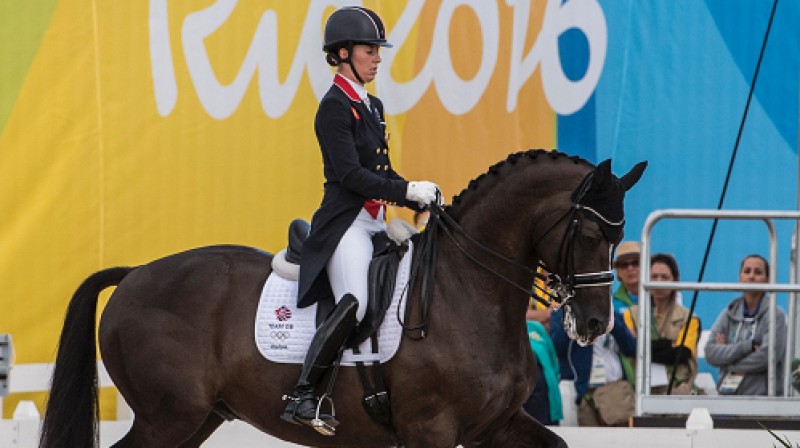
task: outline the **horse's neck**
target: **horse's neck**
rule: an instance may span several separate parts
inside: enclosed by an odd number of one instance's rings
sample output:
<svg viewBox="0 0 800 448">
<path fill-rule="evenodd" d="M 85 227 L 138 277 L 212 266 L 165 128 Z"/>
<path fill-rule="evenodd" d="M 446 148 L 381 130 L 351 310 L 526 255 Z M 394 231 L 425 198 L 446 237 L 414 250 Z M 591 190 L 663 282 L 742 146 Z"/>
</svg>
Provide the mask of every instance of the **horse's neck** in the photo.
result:
<svg viewBox="0 0 800 448">
<path fill-rule="evenodd" d="M 453 302 L 446 305 L 450 313 L 457 311 L 466 320 L 476 325 L 484 323 L 504 327 L 513 332 L 517 326 L 524 327 L 524 318 L 528 297 L 521 289 L 529 290 L 533 284 L 534 277 L 532 272 L 539 260 L 534 241 L 552 227 L 569 207 L 571 193 L 589 169 L 561 159 L 551 162 L 531 162 L 526 166 L 510 167 L 495 178 L 487 179 L 467 193 L 454 212 L 465 235 L 454 234 L 455 242 L 440 231 L 437 286 L 445 300 Z M 492 255 L 471 242 L 471 237 L 503 257 Z M 505 331 L 498 328 L 490 331 Z"/>
<path fill-rule="evenodd" d="M 496 335 L 514 336 L 516 329 L 525 328 L 525 313 L 528 297 L 520 288 L 529 288 L 533 281 L 532 274 L 519 266 L 515 266 L 483 251 L 462 237 L 456 237 L 456 241 L 460 244 L 461 249 L 448 237 L 442 233 L 438 242 L 434 307 L 439 309 L 431 314 L 438 316 L 443 320 L 442 324 L 463 328 L 481 329 L 471 333 L 479 339 L 486 337 L 487 332 Z"/>
<path fill-rule="evenodd" d="M 563 188 L 554 188 L 555 180 L 523 183 L 511 181 L 498 185 L 475 197 L 459 212 L 461 225 L 465 233 L 495 251 L 525 266 L 535 266 L 538 261 L 538 255 L 535 251 L 535 239 L 542 236 L 569 207 L 570 190 Z"/>
</svg>

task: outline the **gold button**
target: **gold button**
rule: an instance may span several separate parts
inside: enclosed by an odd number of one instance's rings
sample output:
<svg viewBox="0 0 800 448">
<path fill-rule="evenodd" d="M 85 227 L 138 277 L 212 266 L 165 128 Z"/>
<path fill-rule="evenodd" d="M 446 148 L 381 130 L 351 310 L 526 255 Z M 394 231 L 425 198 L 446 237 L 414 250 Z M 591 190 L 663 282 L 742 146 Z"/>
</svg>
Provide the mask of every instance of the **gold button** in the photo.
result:
<svg viewBox="0 0 800 448">
<path fill-rule="evenodd" d="M 384 171 L 387 171 L 388 169 L 388 165 L 384 165 Z"/>
<path fill-rule="evenodd" d="M 379 165 L 376 166 L 376 171 L 379 171 L 381 168 L 381 166 Z"/>
<path fill-rule="evenodd" d="M 383 154 L 388 154 L 388 149 L 384 149 L 383 152 Z"/>
<path fill-rule="evenodd" d="M 380 154 L 380 148 L 376 148 L 376 154 Z"/>
</svg>

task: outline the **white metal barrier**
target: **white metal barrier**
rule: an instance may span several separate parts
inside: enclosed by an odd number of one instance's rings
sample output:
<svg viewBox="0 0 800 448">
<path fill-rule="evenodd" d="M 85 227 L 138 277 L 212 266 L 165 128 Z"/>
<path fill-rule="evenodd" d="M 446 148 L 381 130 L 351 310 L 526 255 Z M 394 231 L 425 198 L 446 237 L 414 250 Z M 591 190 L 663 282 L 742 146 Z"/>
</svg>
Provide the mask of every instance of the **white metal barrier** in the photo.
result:
<svg viewBox="0 0 800 448">
<path fill-rule="evenodd" d="M 552 427 L 571 447 L 590 446 L 594 448 L 617 448 L 621 446 L 641 446 L 644 439 L 648 448 L 714 448 L 722 446 L 729 448 L 750 448 L 754 446 L 772 446 L 776 441 L 765 430 L 739 430 L 721 429 L 699 430 L 676 429 Z M 295 448 L 300 445 L 285 442 L 263 433 L 242 421 L 226 422 L 203 444 L 203 448 L 259 448 L 263 447 L 278 448 Z M 38 416 L 32 416 L 27 413 L 18 413 L 17 419 L 0 420 L 0 448 L 37 448 L 41 421 Z M 48 390 L 53 364 L 14 365 L 11 386 L 11 392 L 35 392 Z M 109 447 L 127 433 L 132 423 L 130 410 L 120 396 L 118 402 L 118 421 L 101 421 L 100 426 L 100 448 Z M 102 388 L 114 386 L 102 363 L 98 362 L 99 384 Z M 775 431 L 794 442 L 800 442 L 800 431 Z"/>
<path fill-rule="evenodd" d="M 707 430 L 667 429 L 659 428 L 602 428 L 552 427 L 553 431 L 560 435 L 570 447 L 617 448 L 625 446 L 655 448 L 743 448 L 781 446 L 766 430 L 713 429 Z M 299 446 L 275 438 L 260 432 L 244 422 L 238 421 L 224 424 L 203 444 L 203 448 L 295 448 Z M 22 421 L 0 420 L 0 448 L 37 448 L 39 421 Z M 100 447 L 105 448 L 110 446 L 122 437 L 128 429 L 130 422 L 104 422 L 100 426 Z M 800 431 L 780 431 L 774 431 L 783 438 L 788 438 L 794 444 L 800 441 Z"/>
<path fill-rule="evenodd" d="M 642 367 L 637 369 L 636 393 L 637 397 L 636 415 L 657 414 L 688 414 L 694 408 L 706 408 L 713 414 L 730 414 L 748 416 L 765 416 L 796 417 L 800 408 L 800 397 L 791 397 L 791 362 L 794 352 L 795 319 L 797 312 L 796 300 L 800 287 L 796 282 L 796 276 L 791 277 L 795 282 L 791 284 L 777 284 L 777 236 L 772 220 L 778 219 L 800 221 L 800 212 L 776 211 L 693 210 L 678 209 L 658 210 L 649 215 L 643 228 L 641 255 L 642 260 L 649 260 L 651 255 L 650 241 L 653 227 L 661 220 L 669 218 L 698 219 L 758 220 L 765 221 L 769 235 L 769 259 L 771 266 L 769 283 L 760 284 L 676 282 L 650 282 L 650 263 L 641 263 L 640 280 L 640 322 L 646 326 L 651 320 L 650 290 L 655 289 L 725 291 L 765 291 L 770 293 L 769 326 L 773 330 L 776 318 L 775 305 L 775 292 L 791 292 L 787 314 L 787 340 L 785 353 L 775 354 L 775 332 L 770 330 L 768 338 L 768 396 L 671 396 L 650 394 L 650 330 L 638 331 L 637 350 L 637 365 Z M 783 396 L 776 396 L 776 356 L 784 356 L 783 383 Z M 792 260 L 798 260 L 798 247 L 794 246 Z M 798 267 L 792 265 L 792 272 Z"/>
<path fill-rule="evenodd" d="M 49 363 L 37 363 L 35 364 L 28 364 L 12 365 L 8 375 L 9 393 L 45 392 L 49 390 L 53 368 L 53 364 Z M 117 420 L 132 420 L 132 413 L 129 407 L 121 395 L 117 396 Z M 98 387 L 115 387 L 101 360 L 97 362 L 98 374 Z M 0 395 L 0 410 L 2 410 L 3 401 L 3 397 Z"/>
</svg>

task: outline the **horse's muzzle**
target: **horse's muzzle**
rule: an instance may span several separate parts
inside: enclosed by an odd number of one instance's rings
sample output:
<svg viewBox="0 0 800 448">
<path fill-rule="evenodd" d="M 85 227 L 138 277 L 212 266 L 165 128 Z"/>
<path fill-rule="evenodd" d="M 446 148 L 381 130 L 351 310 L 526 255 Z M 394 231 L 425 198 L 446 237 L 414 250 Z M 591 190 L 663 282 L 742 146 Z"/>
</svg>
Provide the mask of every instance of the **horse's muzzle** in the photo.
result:
<svg viewBox="0 0 800 448">
<path fill-rule="evenodd" d="M 569 337 L 578 342 L 582 347 L 592 343 L 600 336 L 608 332 L 613 327 L 613 313 L 605 316 L 584 316 L 570 304 L 564 306 L 564 327 Z"/>
</svg>

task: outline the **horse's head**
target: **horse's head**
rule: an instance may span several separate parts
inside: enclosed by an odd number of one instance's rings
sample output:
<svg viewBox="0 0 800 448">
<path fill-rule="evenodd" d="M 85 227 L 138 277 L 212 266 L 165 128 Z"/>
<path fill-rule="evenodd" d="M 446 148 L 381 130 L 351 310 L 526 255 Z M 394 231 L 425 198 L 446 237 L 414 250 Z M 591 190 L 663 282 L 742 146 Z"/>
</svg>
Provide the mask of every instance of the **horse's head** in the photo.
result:
<svg viewBox="0 0 800 448">
<path fill-rule="evenodd" d="M 613 248 L 621 241 L 623 235 L 624 215 L 623 202 L 625 194 L 640 178 L 646 166 L 646 162 L 640 163 L 619 179 L 611 173 L 610 160 L 606 160 L 589 173 L 571 195 L 569 208 L 541 242 L 550 248 L 541 250 L 545 262 L 551 269 L 552 286 L 559 295 L 564 307 L 564 326 L 570 337 L 584 345 L 592 342 L 599 336 L 610 330 L 613 324 L 613 311 L 611 301 L 611 284 L 613 280 L 611 261 Z"/>
</svg>

